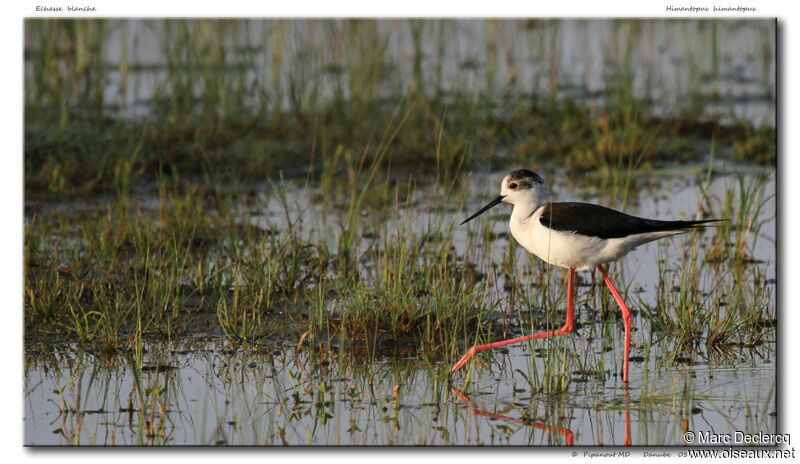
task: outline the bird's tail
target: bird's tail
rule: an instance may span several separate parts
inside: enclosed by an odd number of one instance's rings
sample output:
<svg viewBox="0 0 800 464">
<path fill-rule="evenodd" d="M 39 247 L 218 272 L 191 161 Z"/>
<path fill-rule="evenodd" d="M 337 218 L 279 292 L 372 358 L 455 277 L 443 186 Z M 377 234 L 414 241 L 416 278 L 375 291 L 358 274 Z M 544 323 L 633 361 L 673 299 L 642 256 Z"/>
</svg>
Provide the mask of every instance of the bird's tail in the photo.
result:
<svg viewBox="0 0 800 464">
<path fill-rule="evenodd" d="M 690 220 L 686 221 L 682 220 L 670 221 L 664 221 L 660 228 L 663 230 L 682 230 L 706 227 L 716 225 L 712 223 L 729 221 L 727 219 L 706 219 L 702 220 Z"/>
</svg>

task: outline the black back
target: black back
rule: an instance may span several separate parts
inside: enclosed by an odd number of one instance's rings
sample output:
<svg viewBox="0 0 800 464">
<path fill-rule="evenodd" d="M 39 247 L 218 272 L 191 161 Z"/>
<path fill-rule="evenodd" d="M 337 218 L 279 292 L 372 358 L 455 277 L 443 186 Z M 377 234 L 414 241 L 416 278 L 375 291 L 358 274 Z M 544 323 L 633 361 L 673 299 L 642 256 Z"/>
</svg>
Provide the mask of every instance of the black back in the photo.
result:
<svg viewBox="0 0 800 464">
<path fill-rule="evenodd" d="M 544 210 L 539 220 L 542 225 L 556 231 L 575 232 L 581 235 L 596 237 L 604 239 L 624 237 L 635 234 L 663 231 L 676 231 L 693 227 L 703 223 L 712 222 L 717 220 L 683 221 L 666 221 L 647 219 L 629 215 L 612 209 L 597 205 L 577 202 L 563 202 L 559 203 L 548 203 L 543 206 Z"/>
</svg>

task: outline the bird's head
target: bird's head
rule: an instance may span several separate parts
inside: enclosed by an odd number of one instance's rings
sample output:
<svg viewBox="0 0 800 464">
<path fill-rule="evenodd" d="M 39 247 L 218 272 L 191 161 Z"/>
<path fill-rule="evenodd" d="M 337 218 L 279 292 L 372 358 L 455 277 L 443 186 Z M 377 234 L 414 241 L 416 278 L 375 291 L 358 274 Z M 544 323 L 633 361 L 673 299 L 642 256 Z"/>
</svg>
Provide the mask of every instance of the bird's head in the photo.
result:
<svg viewBox="0 0 800 464">
<path fill-rule="evenodd" d="M 522 204 L 537 205 L 546 194 L 546 187 L 542 178 L 532 171 L 525 169 L 519 169 L 508 174 L 503 180 L 501 184 L 501 191 L 499 196 L 495 198 L 480 210 L 461 223 L 461 225 L 477 217 L 498 204 L 504 202 L 514 205 Z"/>
<path fill-rule="evenodd" d="M 500 194 L 502 201 L 513 205 L 520 204 L 537 203 L 543 195 L 546 188 L 543 179 L 534 172 L 526 169 L 519 169 L 508 174 L 502 181 Z"/>
</svg>

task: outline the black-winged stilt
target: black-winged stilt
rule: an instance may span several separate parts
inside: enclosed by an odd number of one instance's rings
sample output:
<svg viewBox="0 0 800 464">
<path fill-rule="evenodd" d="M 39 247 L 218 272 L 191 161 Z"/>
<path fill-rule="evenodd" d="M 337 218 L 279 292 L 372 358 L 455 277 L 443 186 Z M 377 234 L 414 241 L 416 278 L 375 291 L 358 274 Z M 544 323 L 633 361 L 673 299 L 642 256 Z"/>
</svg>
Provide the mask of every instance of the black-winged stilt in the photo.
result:
<svg viewBox="0 0 800 464">
<path fill-rule="evenodd" d="M 623 381 L 628 382 L 631 318 L 630 311 L 603 268 L 603 264 L 616 260 L 640 245 L 661 238 L 685 232 L 703 224 L 720 220 L 668 221 L 647 219 L 628 215 L 612 209 L 597 205 L 577 202 L 543 203 L 547 189 L 541 177 L 526 168 L 509 173 L 501 182 L 501 194 L 460 224 L 468 222 L 501 202 L 513 204 L 510 220 L 510 231 L 515 240 L 527 250 L 548 263 L 568 269 L 567 290 L 567 312 L 565 324 L 559 329 L 472 347 L 453 367 L 451 373 L 459 370 L 476 354 L 486 350 L 529 340 L 567 334 L 573 332 L 573 282 L 575 270 L 597 268 L 622 311 L 625 334 Z"/>
</svg>

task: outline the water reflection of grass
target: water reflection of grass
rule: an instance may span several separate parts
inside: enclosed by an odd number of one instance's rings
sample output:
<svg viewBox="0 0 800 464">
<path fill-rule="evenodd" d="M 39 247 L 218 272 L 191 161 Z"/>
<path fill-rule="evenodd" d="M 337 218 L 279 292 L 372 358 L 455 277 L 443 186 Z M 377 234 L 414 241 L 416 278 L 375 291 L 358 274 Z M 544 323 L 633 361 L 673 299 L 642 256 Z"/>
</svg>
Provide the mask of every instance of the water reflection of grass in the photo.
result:
<svg viewBox="0 0 800 464">
<path fill-rule="evenodd" d="M 750 432 L 774 430 L 774 383 L 757 376 L 746 382 L 737 379 L 740 375 L 750 379 L 747 369 L 738 368 L 729 380 L 716 380 L 731 370 L 721 366 L 717 376 L 707 376 L 707 370 L 673 370 L 627 391 L 608 387 L 605 381 L 576 382 L 566 391 L 552 396 L 530 391 L 505 372 L 495 370 L 469 384 L 456 386 L 438 377 L 439 368 L 416 360 L 395 358 L 382 363 L 364 363 L 361 358 L 341 350 L 321 347 L 299 351 L 268 342 L 240 348 L 221 342 L 184 341 L 169 345 L 147 344 L 143 366 L 124 361 L 115 366 L 79 348 L 43 346 L 41 353 L 30 352 L 26 369 L 26 421 L 36 422 L 37 432 L 26 436 L 26 442 L 92 445 L 301 445 L 310 444 L 499 445 L 512 444 L 563 446 L 572 438 L 576 445 L 599 444 L 620 446 L 627 436 L 634 445 L 678 445 L 687 430 L 744 430 Z"/>
</svg>

